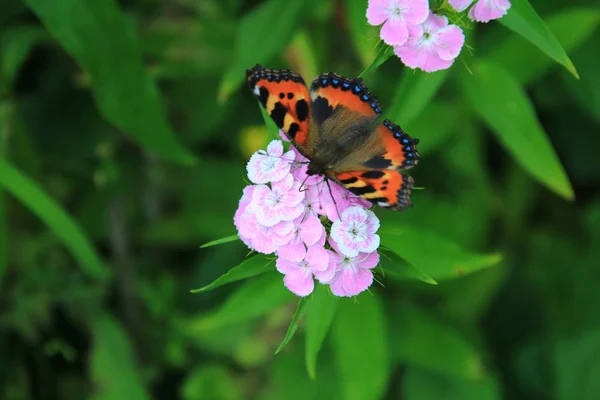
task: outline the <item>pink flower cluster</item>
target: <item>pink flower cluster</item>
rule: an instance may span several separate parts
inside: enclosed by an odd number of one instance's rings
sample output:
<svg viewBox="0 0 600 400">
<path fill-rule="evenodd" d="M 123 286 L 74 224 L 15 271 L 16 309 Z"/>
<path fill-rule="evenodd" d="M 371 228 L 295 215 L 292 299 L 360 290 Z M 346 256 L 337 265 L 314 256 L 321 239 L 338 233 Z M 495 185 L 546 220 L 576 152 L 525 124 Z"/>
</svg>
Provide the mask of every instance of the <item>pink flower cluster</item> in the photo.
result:
<svg viewBox="0 0 600 400">
<path fill-rule="evenodd" d="M 354 296 L 367 289 L 373 282 L 372 270 L 379 262 L 378 250 L 380 239 L 376 232 L 379 227 L 379 219 L 368 208 L 371 204 L 331 181 L 326 182 L 322 176 L 307 176 L 308 160 L 292 147 L 286 152 L 281 140 L 273 140 L 265 150 L 259 150 L 250 159 L 247 165 L 248 178 L 255 184 L 246 187 L 234 217 L 234 223 L 243 242 L 251 249 L 264 254 L 277 254 L 276 269 L 284 275 L 284 285 L 297 296 L 307 296 L 313 291 L 316 279 L 319 283 L 329 285 L 334 295 L 345 297 Z"/>
<path fill-rule="evenodd" d="M 427 72 L 432 72 L 449 68 L 459 54 L 464 43 L 465 38 L 461 28 L 456 25 L 450 24 L 446 16 L 434 14 L 429 8 L 429 0 L 369 0 L 366 14 L 368 23 L 375 26 L 382 25 L 380 36 L 385 43 L 394 47 L 395 54 L 410 68 L 419 68 Z M 504 16 L 511 5 L 509 0 L 477 0 L 476 4 L 470 9 L 469 14 L 470 19 L 480 22 L 485 22 Z M 457 12 L 465 11 L 475 0 L 448 0 L 450 4 Z"/>
</svg>

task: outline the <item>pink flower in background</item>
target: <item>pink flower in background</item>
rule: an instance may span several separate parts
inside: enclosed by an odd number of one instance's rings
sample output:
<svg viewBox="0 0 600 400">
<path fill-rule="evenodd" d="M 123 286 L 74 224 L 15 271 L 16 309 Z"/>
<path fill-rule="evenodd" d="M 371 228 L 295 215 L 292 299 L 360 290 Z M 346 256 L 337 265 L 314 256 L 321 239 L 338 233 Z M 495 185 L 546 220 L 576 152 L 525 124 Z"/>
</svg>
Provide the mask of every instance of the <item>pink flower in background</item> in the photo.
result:
<svg viewBox="0 0 600 400">
<path fill-rule="evenodd" d="M 373 281 L 373 274 L 371 270 L 379 264 L 379 254 L 375 251 L 368 253 L 359 253 L 354 257 L 349 257 L 341 254 L 339 247 L 335 241 L 331 240 L 329 242 L 334 251 L 329 251 L 330 268 L 335 269 L 335 274 L 329 283 L 333 294 L 342 297 L 349 297 L 357 295 L 370 287 Z"/>
<path fill-rule="evenodd" d="M 381 242 L 379 236 L 375 233 L 379 227 L 379 220 L 373 212 L 357 206 L 348 207 L 342 214 L 341 219 L 335 220 L 331 228 L 330 236 L 336 242 L 341 253 L 349 257 L 356 257 L 360 252 L 367 253 L 375 252 Z"/>
<path fill-rule="evenodd" d="M 405 43 L 408 38 L 409 33 L 408 26 L 422 23 L 427 17 L 429 13 L 429 9 L 428 0 L 369 0 L 366 14 L 369 24 L 374 25 L 379 25 L 383 24 L 380 34 L 383 41 L 390 45 L 401 45 Z"/>
<path fill-rule="evenodd" d="M 279 257 L 292 262 L 300 262 L 306 257 L 306 248 L 314 245 L 322 241 L 321 246 L 323 246 L 325 242 L 325 229 L 318 218 L 314 216 L 310 216 L 303 220 L 304 216 L 301 216 L 294 221 L 294 227 L 292 231 L 292 236 L 288 243 L 283 245 L 278 249 L 277 254 Z"/>
<path fill-rule="evenodd" d="M 284 154 L 283 149 L 283 143 L 279 140 L 274 140 L 267 146 L 267 151 L 259 150 L 252 155 L 247 165 L 248 178 L 254 183 L 261 184 L 272 182 L 276 182 L 284 178 L 289 173 L 291 166 L 291 162 L 295 155 L 293 151 L 289 151 Z"/>
<path fill-rule="evenodd" d="M 292 174 L 288 174 L 285 178 L 277 182 L 273 182 L 270 187 L 266 185 L 258 185 L 254 190 L 252 196 L 252 206 L 256 213 L 257 219 L 259 223 L 265 226 L 273 226 L 282 221 L 291 221 L 300 216 L 305 208 L 302 202 L 306 193 L 299 191 L 301 182 L 294 181 Z"/>
<path fill-rule="evenodd" d="M 480 22 L 488 22 L 491 20 L 500 18 L 505 15 L 506 15 L 511 6 L 510 0 L 478 0 L 474 6 L 469 10 L 469 19 Z M 460 12 L 465 10 L 472 4 L 474 0 L 449 0 L 449 2 L 454 9 Z"/>
<path fill-rule="evenodd" d="M 314 282 L 313 277 L 317 278 L 319 281 L 324 282 L 331 280 L 335 272 L 334 265 L 330 263 L 328 251 L 321 246 L 317 245 L 308 248 L 304 260 L 297 262 L 292 262 L 279 257 L 276 262 L 276 266 L 277 270 L 285 275 L 284 280 L 284 285 L 291 291 L 297 295 L 303 297 L 309 295 L 314 290 Z"/>
<path fill-rule="evenodd" d="M 464 35 L 461 29 L 457 25 L 448 25 L 448 19 L 444 16 L 439 16 L 432 13 L 422 25 L 410 27 L 410 36 L 406 43 L 402 46 L 397 46 L 394 48 L 395 52 L 401 59 L 403 63 L 412 68 L 419 68 L 427 72 L 432 72 L 450 67 L 459 53 L 464 43 Z"/>
</svg>

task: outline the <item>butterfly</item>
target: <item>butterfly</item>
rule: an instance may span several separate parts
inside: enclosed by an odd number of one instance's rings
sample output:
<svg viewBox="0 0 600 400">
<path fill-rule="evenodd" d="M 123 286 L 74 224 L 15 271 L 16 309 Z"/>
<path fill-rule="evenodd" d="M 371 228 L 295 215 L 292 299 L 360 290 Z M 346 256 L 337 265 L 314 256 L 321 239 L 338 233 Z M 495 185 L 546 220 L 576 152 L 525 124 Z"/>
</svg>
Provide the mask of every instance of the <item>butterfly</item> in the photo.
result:
<svg viewBox="0 0 600 400">
<path fill-rule="evenodd" d="M 410 194 L 414 184 L 413 178 L 402 171 L 417 165 L 419 158 L 416 146 L 420 140 L 409 137 L 399 126 L 388 120 L 378 121 L 382 111 L 379 101 L 366 87 L 360 78 L 348 79 L 334 73 L 324 73 L 314 79 L 309 90 L 301 76 L 290 70 L 267 69 L 258 64 L 247 71 L 247 81 L 251 91 L 266 110 L 277 126 L 309 161 L 307 172 L 308 176 L 321 175 L 338 183 L 356 195 L 365 199 L 378 206 L 395 210 L 401 210 L 411 206 Z"/>
</svg>

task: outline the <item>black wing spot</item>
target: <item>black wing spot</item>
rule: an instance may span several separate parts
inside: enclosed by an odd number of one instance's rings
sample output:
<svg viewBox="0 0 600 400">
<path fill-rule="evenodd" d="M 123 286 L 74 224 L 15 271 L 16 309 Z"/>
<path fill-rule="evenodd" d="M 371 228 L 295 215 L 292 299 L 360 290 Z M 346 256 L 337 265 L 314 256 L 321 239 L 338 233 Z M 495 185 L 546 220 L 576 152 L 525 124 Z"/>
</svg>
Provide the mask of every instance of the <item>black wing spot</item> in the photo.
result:
<svg viewBox="0 0 600 400">
<path fill-rule="evenodd" d="M 308 104 L 305 99 L 303 99 L 296 102 L 296 111 L 297 117 L 300 122 L 304 121 L 307 119 L 309 111 L 308 106 Z"/>
<path fill-rule="evenodd" d="M 352 177 L 344 180 L 340 180 L 341 183 L 344 184 L 350 184 L 354 183 L 358 181 L 358 178 L 354 177 Z"/>
<path fill-rule="evenodd" d="M 294 122 L 295 123 L 291 123 L 289 129 L 287 133 L 287 135 L 290 139 L 294 139 L 299 129 L 299 125 L 298 124 Z"/>
<path fill-rule="evenodd" d="M 280 103 L 278 103 L 280 102 L 276 103 L 274 108 L 270 115 L 273 120 L 276 124 L 278 128 L 282 129 L 283 127 L 284 119 L 288 111 L 287 108 Z"/>
<path fill-rule="evenodd" d="M 367 167 L 375 169 L 386 169 L 392 166 L 392 162 L 382 156 L 379 155 L 372 158 L 363 164 Z"/>
<path fill-rule="evenodd" d="M 315 121 L 318 125 L 322 125 L 325 121 L 327 119 L 332 115 L 333 111 L 333 107 L 329 105 L 329 101 L 322 97 L 317 97 L 312 103 L 312 111 Z"/>
<path fill-rule="evenodd" d="M 382 171 L 372 170 L 374 171 L 368 171 L 363 173 L 362 176 L 363 178 L 370 179 L 378 179 L 384 176 L 386 174 Z"/>
<path fill-rule="evenodd" d="M 354 187 L 348 188 L 351 192 L 358 196 L 360 196 L 366 194 L 375 192 L 376 190 L 373 186 L 369 185 L 365 185 L 367 186 L 359 187 Z"/>
<path fill-rule="evenodd" d="M 280 92 L 279 94 L 279 98 L 282 99 L 284 99 L 285 95 L 283 92 Z"/>
<path fill-rule="evenodd" d="M 293 100 L 294 94 L 292 92 L 288 92 L 287 94 L 287 98 L 291 100 L 292 98 Z"/>
<path fill-rule="evenodd" d="M 264 87 L 260 87 L 259 91 L 260 93 L 258 97 L 260 102 L 263 106 L 264 107 L 266 107 L 267 102 L 269 95 L 269 91 Z"/>
</svg>

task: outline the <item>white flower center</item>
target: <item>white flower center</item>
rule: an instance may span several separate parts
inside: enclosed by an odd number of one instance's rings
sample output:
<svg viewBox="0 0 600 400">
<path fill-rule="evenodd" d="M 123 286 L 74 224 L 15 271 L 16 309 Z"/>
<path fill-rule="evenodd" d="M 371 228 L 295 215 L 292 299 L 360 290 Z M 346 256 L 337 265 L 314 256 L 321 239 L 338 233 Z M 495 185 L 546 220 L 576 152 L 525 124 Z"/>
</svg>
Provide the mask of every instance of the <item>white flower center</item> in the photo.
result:
<svg viewBox="0 0 600 400">
<path fill-rule="evenodd" d="M 268 172 L 270 172 L 275 169 L 279 160 L 277 157 L 270 156 L 266 156 L 262 159 L 261 164 L 263 171 Z"/>
<path fill-rule="evenodd" d="M 351 221 L 346 230 L 350 237 L 353 242 L 357 242 L 366 240 L 367 234 L 366 224 L 362 222 L 356 221 Z"/>
</svg>

